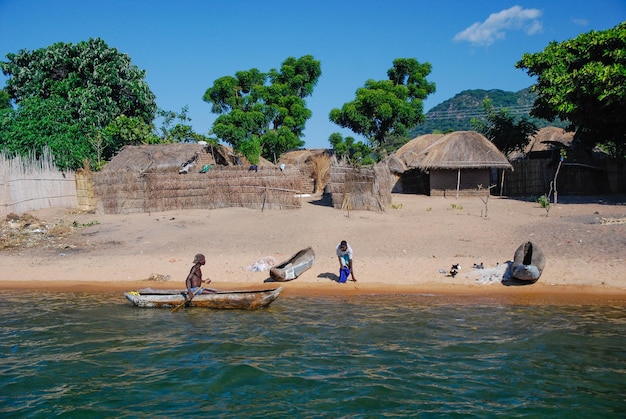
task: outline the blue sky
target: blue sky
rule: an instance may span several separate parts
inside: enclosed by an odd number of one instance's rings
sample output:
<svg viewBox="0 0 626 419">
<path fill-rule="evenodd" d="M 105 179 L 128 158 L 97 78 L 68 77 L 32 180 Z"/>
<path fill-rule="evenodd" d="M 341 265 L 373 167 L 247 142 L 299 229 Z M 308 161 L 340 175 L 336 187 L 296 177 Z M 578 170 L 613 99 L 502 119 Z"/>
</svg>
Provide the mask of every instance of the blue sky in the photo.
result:
<svg viewBox="0 0 626 419">
<path fill-rule="evenodd" d="M 298 57 L 309 54 L 321 61 L 322 75 L 313 95 L 306 100 L 314 115 L 307 123 L 304 140 L 307 148 L 329 147 L 328 138 L 334 131 L 364 139 L 328 121 L 329 110 L 354 99 L 355 91 L 368 79 L 383 80 L 394 58 L 414 58 L 421 62 L 430 62 L 433 68 L 428 80 L 436 84 L 438 90 L 425 100 L 425 111 L 467 89 L 498 89 L 516 91 L 534 84 L 527 72 L 513 68 L 524 52 L 540 52 L 552 41 L 560 42 L 588 31 L 609 29 L 626 20 L 626 0 L 540 0 L 536 1 L 472 0 L 319 0 L 311 1 L 289 0 L 170 1 L 150 0 L 0 0 L 0 60 L 4 60 L 7 53 L 44 48 L 56 42 L 75 43 L 100 36 L 108 45 L 130 56 L 133 63 L 147 72 L 146 80 L 156 96 L 159 108 L 178 112 L 186 105 L 195 130 L 206 135 L 216 117 L 201 97 L 217 78 L 253 68 L 263 71 L 279 67 L 288 56 Z"/>
</svg>

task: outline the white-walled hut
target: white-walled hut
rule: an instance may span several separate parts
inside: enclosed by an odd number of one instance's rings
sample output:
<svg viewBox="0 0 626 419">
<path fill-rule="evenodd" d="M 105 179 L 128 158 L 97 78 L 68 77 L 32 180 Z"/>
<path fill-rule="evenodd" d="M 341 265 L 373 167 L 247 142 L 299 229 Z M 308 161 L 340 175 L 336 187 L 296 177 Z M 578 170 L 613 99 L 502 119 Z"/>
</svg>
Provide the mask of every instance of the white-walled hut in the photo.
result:
<svg viewBox="0 0 626 419">
<path fill-rule="evenodd" d="M 480 133 L 473 131 L 457 131 L 440 137 L 434 141 L 422 151 L 403 161 L 409 173 L 415 169 L 422 172 L 422 189 L 427 195 L 444 196 L 454 195 L 455 196 L 473 194 L 478 190 L 480 184 L 484 190 L 488 190 L 490 186 L 499 182 L 497 178 L 498 169 L 504 170 L 513 168 L 506 157 L 493 143 Z M 415 193 L 422 193 L 418 189 Z"/>
</svg>

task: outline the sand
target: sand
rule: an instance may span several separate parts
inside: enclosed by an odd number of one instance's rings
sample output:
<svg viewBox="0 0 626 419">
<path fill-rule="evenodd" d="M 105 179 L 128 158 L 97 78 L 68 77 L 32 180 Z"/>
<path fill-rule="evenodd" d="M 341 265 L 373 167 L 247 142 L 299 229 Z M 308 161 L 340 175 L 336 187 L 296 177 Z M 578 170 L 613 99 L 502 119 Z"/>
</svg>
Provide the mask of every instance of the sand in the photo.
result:
<svg viewBox="0 0 626 419">
<path fill-rule="evenodd" d="M 531 200 L 491 197 L 486 204 L 477 196 L 453 198 L 398 194 L 393 196 L 393 206 L 383 212 L 337 210 L 322 195 L 302 198 L 302 208 L 294 210 L 257 210 L 242 208 L 188 210 L 120 215 L 95 214 L 57 208 L 33 211 L 28 213 L 65 234 L 46 238 L 36 246 L 11 248 L 0 251 L 0 289 L 42 289 L 65 292 L 113 292 L 143 288 L 182 288 L 195 253 L 205 253 L 207 260 L 203 275 L 212 279 L 211 287 L 222 289 L 258 289 L 285 286 L 284 296 L 382 294 L 441 294 L 461 296 L 468 299 L 491 296 L 522 302 L 626 302 L 626 276 L 623 269 L 626 256 L 626 199 L 622 197 L 560 197 L 548 212 Z M 548 259 L 540 280 L 530 285 L 508 286 L 502 283 L 503 274 L 517 247 L 526 240 L 532 240 L 541 247 Z M 250 267 L 266 259 L 279 263 L 309 245 L 317 252 L 314 266 L 295 280 L 278 284 L 270 280 L 268 271 L 253 272 Z M 337 244 L 344 238 L 353 247 L 356 282 L 336 283 L 339 264 L 334 252 Z M 453 278 L 448 273 L 453 264 L 461 264 L 460 272 Z M 485 269 L 474 269 L 481 264 Z"/>
</svg>

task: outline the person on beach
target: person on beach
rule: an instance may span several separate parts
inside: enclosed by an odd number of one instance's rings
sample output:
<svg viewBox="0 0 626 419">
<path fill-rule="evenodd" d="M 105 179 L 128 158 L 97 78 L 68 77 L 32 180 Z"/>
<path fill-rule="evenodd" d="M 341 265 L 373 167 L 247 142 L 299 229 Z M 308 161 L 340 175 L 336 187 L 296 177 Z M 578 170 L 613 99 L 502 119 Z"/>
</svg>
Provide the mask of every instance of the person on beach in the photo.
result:
<svg viewBox="0 0 626 419">
<path fill-rule="evenodd" d="M 204 254 L 197 254 L 194 259 L 193 263 L 194 263 L 186 279 L 186 286 L 188 294 L 187 301 L 191 301 L 195 295 L 203 294 L 204 289 L 200 288 L 203 282 L 208 284 L 212 280 L 208 278 L 205 280 L 202 279 L 202 275 L 201 266 L 205 265 L 206 262 Z"/>
<path fill-rule="evenodd" d="M 340 267 L 339 274 L 339 278 L 338 282 L 342 283 L 346 282 L 349 276 L 351 276 L 351 281 L 355 282 L 357 281 L 354 275 L 353 268 L 353 252 L 347 241 L 343 240 L 336 246 L 336 253 L 339 261 Z"/>
</svg>

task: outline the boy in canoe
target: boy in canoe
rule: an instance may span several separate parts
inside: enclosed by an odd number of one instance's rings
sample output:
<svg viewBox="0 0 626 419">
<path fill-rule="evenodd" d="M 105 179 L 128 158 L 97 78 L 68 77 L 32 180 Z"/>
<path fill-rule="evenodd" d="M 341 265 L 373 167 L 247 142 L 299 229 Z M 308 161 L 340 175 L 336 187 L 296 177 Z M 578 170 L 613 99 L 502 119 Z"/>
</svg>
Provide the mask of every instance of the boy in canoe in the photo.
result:
<svg viewBox="0 0 626 419">
<path fill-rule="evenodd" d="M 339 262 L 340 266 L 339 283 L 345 283 L 348 277 L 351 276 L 351 281 L 356 282 L 353 270 L 352 255 L 352 250 L 347 241 L 343 240 L 336 246 L 336 252 Z"/>
<path fill-rule="evenodd" d="M 186 286 L 188 294 L 188 301 L 193 299 L 194 295 L 203 293 L 204 289 L 200 288 L 203 282 L 208 284 L 212 280 L 208 278 L 205 280 L 202 279 L 202 275 L 201 266 L 205 265 L 206 262 L 204 254 L 197 254 L 195 257 L 193 262 L 194 264 L 190 271 L 186 280 Z"/>
</svg>

